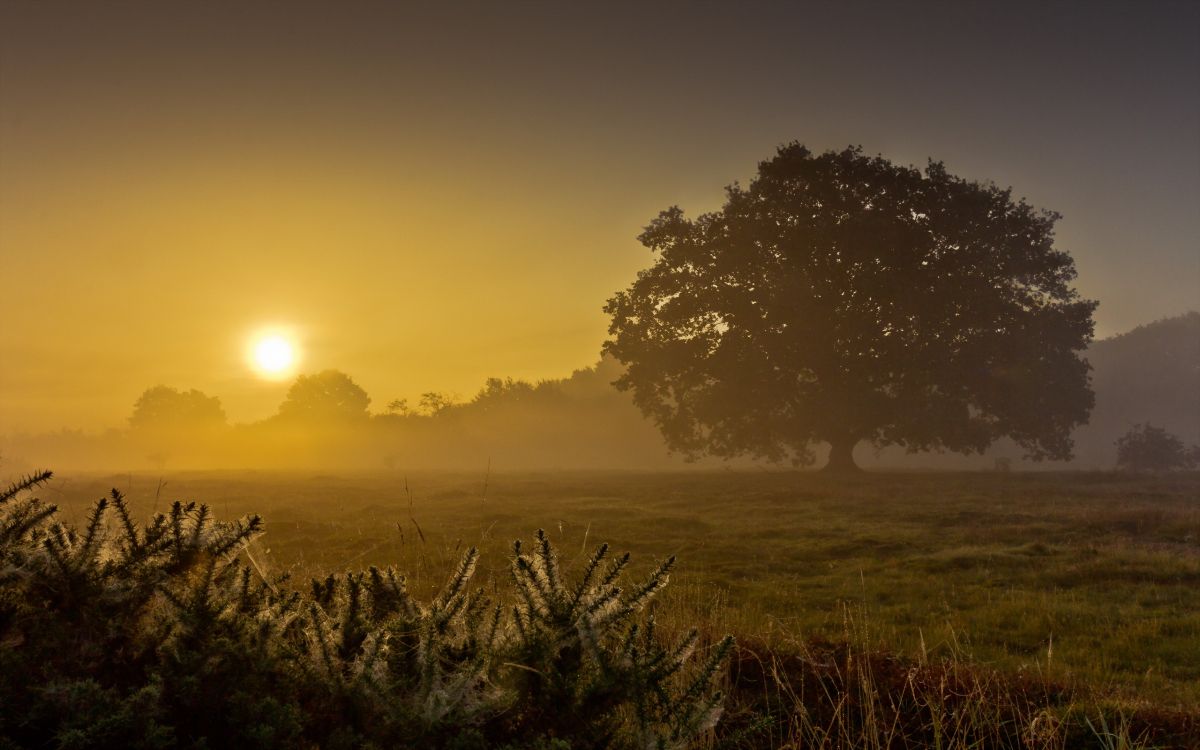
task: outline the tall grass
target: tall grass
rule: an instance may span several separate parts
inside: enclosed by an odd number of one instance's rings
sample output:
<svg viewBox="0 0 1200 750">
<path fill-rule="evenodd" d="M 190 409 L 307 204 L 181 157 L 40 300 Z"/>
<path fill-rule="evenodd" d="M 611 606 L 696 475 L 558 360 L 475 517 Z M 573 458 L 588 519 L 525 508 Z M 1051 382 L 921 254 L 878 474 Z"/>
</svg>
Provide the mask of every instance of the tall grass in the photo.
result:
<svg viewBox="0 0 1200 750">
<path fill-rule="evenodd" d="M 1113 705 L 1083 689 L 1055 682 L 1033 673 L 1005 673 L 970 660 L 959 652 L 909 658 L 880 649 L 861 609 L 844 608 L 844 637 L 834 640 L 777 637 L 771 646 L 746 639 L 736 655 L 729 676 L 730 706 L 716 746 L 731 748 L 800 748 L 892 750 L 902 748 L 1048 750 L 1134 748 L 1192 748 L 1200 746 L 1200 723 L 1194 714 L 1150 709 L 1130 712 L 1128 706 Z"/>
</svg>

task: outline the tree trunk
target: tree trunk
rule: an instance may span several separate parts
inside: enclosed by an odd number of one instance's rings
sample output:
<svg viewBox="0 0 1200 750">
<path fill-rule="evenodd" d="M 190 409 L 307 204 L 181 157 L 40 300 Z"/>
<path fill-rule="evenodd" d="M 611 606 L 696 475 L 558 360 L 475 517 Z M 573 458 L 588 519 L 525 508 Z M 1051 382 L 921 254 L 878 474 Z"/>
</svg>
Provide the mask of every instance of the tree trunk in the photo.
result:
<svg viewBox="0 0 1200 750">
<path fill-rule="evenodd" d="M 853 451 L 859 440 L 851 437 L 830 438 L 831 449 L 827 463 L 823 470 L 825 473 L 842 475 L 858 473 L 862 471 L 855 462 L 853 456 Z"/>
</svg>

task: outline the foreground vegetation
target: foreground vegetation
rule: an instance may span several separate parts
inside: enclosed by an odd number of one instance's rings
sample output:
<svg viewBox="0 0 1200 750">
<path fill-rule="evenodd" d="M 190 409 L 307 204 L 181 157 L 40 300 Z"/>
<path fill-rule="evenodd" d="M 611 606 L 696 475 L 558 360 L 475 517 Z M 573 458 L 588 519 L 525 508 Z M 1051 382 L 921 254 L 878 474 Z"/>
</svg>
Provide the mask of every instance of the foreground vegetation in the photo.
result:
<svg viewBox="0 0 1200 750">
<path fill-rule="evenodd" d="M 531 552 L 515 542 L 510 563 L 514 593 L 495 602 L 471 584 L 479 554 L 467 549 L 440 592 L 424 605 L 408 593 L 404 578 L 391 568 L 314 580 L 305 595 L 258 576 L 238 559 L 242 547 L 261 530 L 258 516 L 232 524 L 213 522 L 209 506 L 177 503 L 139 529 L 118 490 L 95 504 L 83 529 L 57 522 L 54 507 L 25 494 L 50 478 L 45 473 L 24 479 L 0 494 L 0 717 L 0 737 L 12 745 L 31 747 L 335 747 L 396 746 L 466 748 L 499 747 L 683 747 L 717 722 L 723 700 L 709 688 L 733 643 L 726 637 L 695 667 L 690 664 L 699 639 L 695 629 L 670 646 L 657 636 L 653 618 L 636 617 L 665 583 L 674 559 L 665 560 L 644 582 L 623 590 L 619 584 L 630 555 L 609 558 L 607 545 L 598 546 L 576 582 L 562 576 L 553 546 L 541 530 Z"/>
<path fill-rule="evenodd" d="M 724 677 L 725 717 L 701 742 L 724 747 L 1183 747 L 1200 746 L 1200 662 L 1194 655 L 1200 636 L 1200 479 L 1193 474 L 1145 479 L 1112 475 L 869 475 L 847 481 L 807 473 L 472 476 L 192 474 L 167 477 L 74 477 L 48 490 L 69 519 L 86 526 L 90 502 L 113 483 L 125 490 L 133 516 L 167 508 L 166 497 L 210 498 L 223 519 L 260 509 L 269 521 L 264 536 L 248 545 L 246 561 L 269 579 L 286 572 L 294 582 L 352 569 L 393 564 L 408 572 L 409 590 L 432 602 L 466 549 L 478 546 L 477 587 L 502 598 L 513 554 L 505 542 L 539 522 L 562 555 L 563 571 L 584 571 L 597 539 L 635 552 L 634 575 L 649 579 L 656 556 L 674 552 L 684 561 L 670 588 L 648 609 L 660 632 L 675 640 L 699 624 L 699 648 L 711 650 L 723 632 L 736 632 L 740 644 Z"/>
</svg>

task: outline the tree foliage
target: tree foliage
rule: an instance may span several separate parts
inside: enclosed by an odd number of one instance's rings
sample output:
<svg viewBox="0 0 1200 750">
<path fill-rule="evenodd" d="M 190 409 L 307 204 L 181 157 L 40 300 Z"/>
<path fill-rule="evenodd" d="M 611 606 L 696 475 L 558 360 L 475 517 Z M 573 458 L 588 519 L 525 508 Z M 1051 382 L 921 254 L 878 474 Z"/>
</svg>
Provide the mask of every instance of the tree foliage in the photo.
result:
<svg viewBox="0 0 1200 750">
<path fill-rule="evenodd" d="M 1071 285 L 1076 273 L 1071 256 L 1054 246 L 1055 213 L 1035 209 L 1004 189 L 955 177 L 936 161 L 921 170 L 865 155 L 858 147 L 816 155 L 794 142 L 761 164 L 750 187 L 730 186 L 722 209 L 689 220 L 678 206 L 662 212 L 638 238 L 659 258 L 605 305 L 612 319 L 605 349 L 629 367 L 617 382 L 659 426 L 670 447 L 687 455 L 749 456 L 809 463 L 814 442 L 831 443 L 833 465 L 852 466 L 851 450 L 859 442 L 978 453 L 1001 436 L 1010 436 L 1034 459 L 1070 457 L 1070 429 L 1086 420 L 1093 401 L 1082 351 L 1092 337 L 1094 302 L 1080 298 Z"/>
<path fill-rule="evenodd" d="M 156 429 L 204 430 L 226 426 L 226 416 L 218 397 L 211 397 L 198 390 L 181 391 L 164 385 L 160 385 L 145 390 L 135 403 L 133 412 L 129 420 L 131 427 L 138 429 Z"/>
<path fill-rule="evenodd" d="M 426 416 L 436 416 L 447 411 L 455 406 L 454 398 L 448 394 L 440 392 L 427 392 L 422 394 L 419 399 L 418 406 L 419 412 Z"/>
<path fill-rule="evenodd" d="M 315 374 L 299 376 L 289 389 L 279 408 L 279 416 L 286 419 L 314 422 L 334 422 L 360 420 L 369 416 L 367 410 L 371 400 L 367 393 L 346 374 L 336 370 L 326 370 Z"/>
<path fill-rule="evenodd" d="M 1116 442 L 1117 454 L 1117 468 L 1135 472 L 1153 471 L 1157 472 L 1191 468 L 1200 463 L 1200 447 L 1195 446 L 1189 447 L 1177 436 L 1164 429 L 1147 423 L 1136 425 L 1123 435 Z"/>
</svg>

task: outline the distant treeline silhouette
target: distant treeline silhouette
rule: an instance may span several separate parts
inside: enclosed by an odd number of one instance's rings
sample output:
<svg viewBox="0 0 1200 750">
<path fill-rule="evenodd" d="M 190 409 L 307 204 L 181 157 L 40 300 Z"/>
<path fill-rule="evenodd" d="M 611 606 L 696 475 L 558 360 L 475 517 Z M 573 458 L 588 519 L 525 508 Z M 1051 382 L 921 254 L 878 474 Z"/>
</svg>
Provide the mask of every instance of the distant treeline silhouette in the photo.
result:
<svg viewBox="0 0 1200 750">
<path fill-rule="evenodd" d="M 426 392 L 412 406 L 398 398 L 372 413 L 372 398 L 347 374 L 332 370 L 297 377 L 275 415 L 253 424 L 229 424 L 217 396 L 159 385 L 146 390 L 135 404 L 128 426 L 93 435 L 70 431 L 50 434 L 9 437 L 3 450 L 8 468 L 23 468 L 22 456 L 45 456 L 63 466 L 94 469 L 263 468 L 304 468 L 319 466 L 365 469 L 483 469 L 489 464 L 505 468 L 648 469 L 684 466 L 683 461 L 671 457 L 653 425 L 642 418 L 628 397 L 610 385 L 621 374 L 619 365 L 607 357 L 593 367 L 581 369 L 566 378 L 536 382 L 491 377 L 471 399 L 457 401 L 442 392 Z"/>
<path fill-rule="evenodd" d="M 609 357 L 568 377 L 537 382 L 492 377 L 471 399 L 457 401 L 440 392 L 425 393 L 412 404 L 396 398 L 371 411 L 377 403 L 348 376 L 334 370 L 299 378 L 273 417 L 253 424 L 229 424 L 217 396 L 163 386 L 148 388 L 137 401 L 127 426 L 92 435 L 71 431 L 40 435 L 6 436 L 2 448 L 6 470 L 31 469 L 24 457 L 45 457 L 61 466 L 94 469 L 276 468 L 443 469 L 482 470 L 489 464 L 499 469 L 682 469 L 690 465 L 668 451 L 657 430 L 612 383 L 623 373 L 621 365 Z M 1194 312 L 1142 326 L 1122 335 L 1095 342 L 1087 352 L 1097 401 L 1089 423 L 1074 432 L 1076 459 L 1069 463 L 1047 463 L 1043 467 L 1112 468 L 1116 461 L 1116 440 L 1136 424 L 1150 423 L 1177 435 L 1189 445 L 1200 442 L 1200 313 Z M 1002 441 L 983 456 L 967 457 L 951 454 L 909 454 L 895 448 L 859 457 L 863 465 L 944 468 L 991 468 L 999 457 L 1019 463 L 1020 450 Z M 695 465 L 717 467 L 723 463 L 711 458 Z"/>
</svg>

